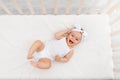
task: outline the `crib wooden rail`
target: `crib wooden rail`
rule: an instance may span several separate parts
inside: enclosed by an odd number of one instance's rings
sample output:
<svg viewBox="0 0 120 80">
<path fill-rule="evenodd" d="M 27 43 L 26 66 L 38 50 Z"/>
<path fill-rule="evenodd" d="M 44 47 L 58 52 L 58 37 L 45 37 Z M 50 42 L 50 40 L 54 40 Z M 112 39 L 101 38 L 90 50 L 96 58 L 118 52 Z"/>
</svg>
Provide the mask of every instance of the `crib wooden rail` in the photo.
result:
<svg viewBox="0 0 120 80">
<path fill-rule="evenodd" d="M 120 0 L 52 0 L 50 1 L 54 3 L 49 4 L 50 0 L 49 1 L 45 0 L 7 0 L 7 3 L 6 0 L 0 0 L 0 15 L 15 15 L 15 13 L 14 11 L 17 11 L 17 13 L 16 15 L 26 15 L 26 11 L 27 12 L 31 15 L 36 15 L 36 13 L 35 9 L 37 8 L 39 13 L 39 15 L 45 15 L 50 14 L 59 15 L 59 13 L 61 13 L 67 15 L 71 15 L 71 13 L 74 14 L 78 15 L 85 14 L 108 14 L 110 17 L 110 24 L 112 29 L 115 29 L 111 32 L 111 36 L 112 40 L 116 40 L 116 36 L 117 38 L 117 42 L 115 43 L 112 42 L 112 45 L 111 45 L 114 52 L 112 53 L 116 54 L 120 54 Z M 114 56 L 113 54 L 113 60 L 119 60 L 120 62 L 120 56 Z M 120 69 L 114 68 L 114 72 L 120 72 Z M 23 3 L 26 5 L 24 6 L 20 5 Z M 15 8 L 13 8 L 8 4 L 13 4 L 11 5 Z M 38 4 L 36 5 L 34 5 L 33 2 L 36 3 Z M 118 50 L 114 50 L 117 48 L 118 48 Z M 59 3 L 62 2 L 62 4 Z M 117 28 L 117 29 L 114 28 L 118 27 Z M 36 6 L 38 7 L 33 7 Z M 52 11 L 54 12 L 49 12 Z M 120 64 L 119 62 L 118 64 Z M 25 9 L 27 10 L 24 10 Z"/>
<path fill-rule="evenodd" d="M 12 14 L 12 13 L 5 4 L 1 1 L 0 2 L 0 7 L 3 8 L 4 11 L 8 14 Z"/>
<path fill-rule="evenodd" d="M 45 15 L 47 14 L 46 8 L 44 2 L 44 0 L 40 0 L 40 3 L 41 7 L 40 5 L 42 12 L 42 14 Z"/>
<path fill-rule="evenodd" d="M 15 7 L 16 9 L 19 13 L 19 14 L 23 15 L 21 14 L 24 14 L 21 8 L 17 2 L 15 1 L 17 0 L 11 0 L 11 1 Z"/>
<path fill-rule="evenodd" d="M 108 0 L 104 1 L 104 3 L 100 6 L 96 6 L 100 4 L 101 0 L 95 0 L 92 2 L 91 3 L 89 7 L 88 5 L 87 8 L 86 12 L 83 14 L 95 14 L 93 13 L 98 14 L 102 14 L 104 13 L 110 15 L 117 9 L 120 9 L 120 1 L 118 0 L 118 2 L 116 2 L 116 3 L 112 4 L 113 2 L 115 0 Z M 80 15 L 82 10 L 86 8 L 86 4 L 87 5 L 91 2 L 89 0 L 79 0 L 80 5 L 79 3 L 78 7 L 76 7 L 76 12 L 74 12 L 74 14 L 79 15 Z M 20 6 L 18 2 L 19 1 L 21 0 L 8 0 L 10 1 L 6 3 L 11 3 L 15 6 L 13 7 L 18 11 L 18 15 L 25 15 L 25 14 L 22 9 L 24 8 Z M 44 14 L 42 15 L 50 14 L 48 13 L 47 12 L 46 6 L 50 6 L 48 5 L 46 5 L 44 4 L 48 2 L 44 0 L 37 0 L 39 1 L 39 5 L 38 7 L 40 12 L 42 12 L 40 15 Z M 70 11 L 72 7 L 71 8 L 72 3 L 73 5 L 75 1 L 71 0 L 65 0 L 64 2 L 66 3 L 64 9 L 65 9 L 65 14 L 64 12 L 62 13 L 67 15 L 70 14 L 71 14 Z M 29 9 L 26 11 L 29 11 L 29 14 L 33 15 L 37 13 L 34 11 L 34 7 L 31 5 L 33 5 L 31 1 L 33 0 L 23 0 L 23 3 L 26 3 L 26 7 Z M 14 15 L 14 12 L 10 11 L 9 7 L 7 6 L 9 5 L 6 5 L 4 0 L 1 0 L 0 3 L 0 8 L 4 10 L 5 12 L 5 14 L 12 15 L 10 14 Z M 52 0 L 54 1 L 53 6 L 54 4 L 53 9 L 54 9 L 52 14 L 56 14 L 55 15 L 59 14 L 59 5 L 62 5 L 58 3 L 63 0 Z M 117 22 L 120 21 L 120 16 L 116 16 L 116 18 L 110 23 L 113 24 Z M 96 12 L 94 12 L 95 9 L 100 9 Z M 113 5 L 111 6 L 110 6 L 111 4 Z"/>
</svg>

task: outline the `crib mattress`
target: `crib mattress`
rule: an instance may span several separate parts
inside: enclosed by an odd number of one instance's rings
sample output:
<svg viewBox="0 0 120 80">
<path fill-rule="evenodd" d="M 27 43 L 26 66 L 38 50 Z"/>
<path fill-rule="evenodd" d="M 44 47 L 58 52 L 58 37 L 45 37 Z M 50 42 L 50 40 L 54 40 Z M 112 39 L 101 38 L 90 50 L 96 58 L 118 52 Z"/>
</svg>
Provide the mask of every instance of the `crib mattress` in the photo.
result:
<svg viewBox="0 0 120 80">
<path fill-rule="evenodd" d="M 78 15 L 80 16 L 74 15 L 68 15 L 70 16 L 62 15 L 57 16 L 49 15 L 42 16 L 35 15 L 37 16 L 0 16 L 0 56 L 0 79 L 110 79 L 114 78 L 113 73 L 113 67 L 112 54 L 111 43 L 110 30 L 109 19 L 107 15 Z M 84 27 L 88 34 L 86 40 L 82 41 L 81 44 L 76 47 L 75 52 L 73 56 L 70 61 L 66 63 L 54 62 L 53 61 L 52 66 L 51 68 L 47 70 L 39 69 L 32 67 L 27 59 L 27 55 L 28 51 L 32 44 L 35 40 L 40 40 L 44 41 L 54 39 L 54 34 L 59 31 L 65 29 L 69 28 L 70 24 L 71 25 L 75 23 L 80 24 Z"/>
</svg>

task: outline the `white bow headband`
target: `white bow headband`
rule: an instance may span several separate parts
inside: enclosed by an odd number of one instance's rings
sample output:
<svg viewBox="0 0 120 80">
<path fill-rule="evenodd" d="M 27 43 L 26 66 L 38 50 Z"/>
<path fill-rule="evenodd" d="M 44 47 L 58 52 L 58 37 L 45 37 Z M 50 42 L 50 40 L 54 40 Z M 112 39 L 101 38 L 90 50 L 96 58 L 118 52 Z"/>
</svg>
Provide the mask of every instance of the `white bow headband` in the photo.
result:
<svg viewBox="0 0 120 80">
<path fill-rule="evenodd" d="M 82 38 L 85 39 L 86 39 L 87 34 L 81 26 L 82 25 L 76 24 L 74 24 L 73 27 L 72 31 L 75 31 L 83 33 L 82 34 Z"/>
</svg>

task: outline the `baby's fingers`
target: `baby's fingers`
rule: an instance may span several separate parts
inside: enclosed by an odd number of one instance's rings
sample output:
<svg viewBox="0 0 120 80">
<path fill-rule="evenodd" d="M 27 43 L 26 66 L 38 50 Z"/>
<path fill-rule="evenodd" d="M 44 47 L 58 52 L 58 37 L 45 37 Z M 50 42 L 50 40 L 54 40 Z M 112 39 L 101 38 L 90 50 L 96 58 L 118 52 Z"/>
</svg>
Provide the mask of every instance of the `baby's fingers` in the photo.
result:
<svg viewBox="0 0 120 80">
<path fill-rule="evenodd" d="M 69 28 L 67 32 L 68 34 L 72 32 L 72 28 Z"/>
<path fill-rule="evenodd" d="M 60 61 L 61 57 L 58 55 L 56 55 L 55 59 L 56 61 Z"/>
</svg>

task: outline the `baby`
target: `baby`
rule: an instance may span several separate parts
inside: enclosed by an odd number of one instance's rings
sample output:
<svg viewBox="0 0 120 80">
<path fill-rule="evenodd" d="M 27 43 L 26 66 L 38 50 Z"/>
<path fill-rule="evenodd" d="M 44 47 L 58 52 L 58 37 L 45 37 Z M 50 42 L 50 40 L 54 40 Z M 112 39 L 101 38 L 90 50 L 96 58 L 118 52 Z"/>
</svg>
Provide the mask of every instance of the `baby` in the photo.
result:
<svg viewBox="0 0 120 80">
<path fill-rule="evenodd" d="M 51 63 L 52 61 L 63 62 L 68 62 L 72 56 L 73 54 L 73 47 L 80 43 L 82 39 L 83 38 L 84 38 L 86 33 L 85 32 L 81 27 L 80 25 L 76 24 L 72 26 L 74 27 L 73 28 L 62 31 L 55 34 L 55 38 L 57 39 L 49 41 L 48 41 L 44 44 L 43 42 L 39 40 L 35 41 L 30 49 L 27 57 L 29 59 L 33 59 L 34 57 L 34 60 L 30 61 L 31 65 L 37 68 L 44 69 L 49 69 L 51 67 Z M 35 60 L 37 61 L 34 61 Z"/>
</svg>

